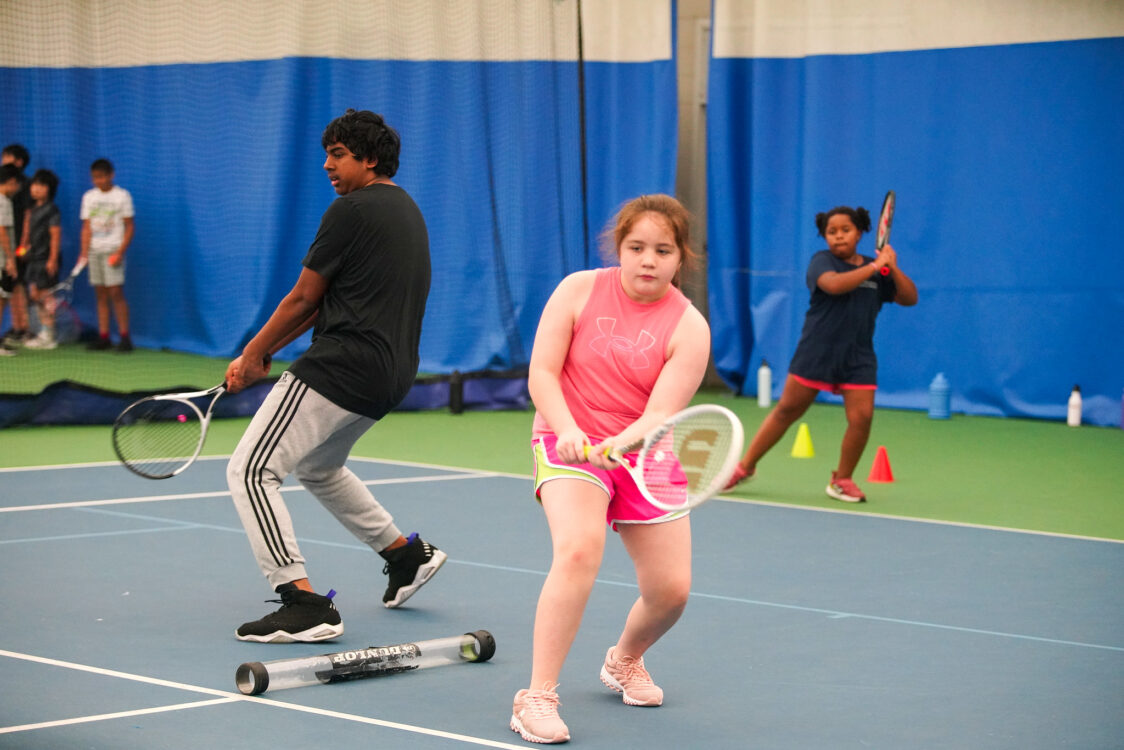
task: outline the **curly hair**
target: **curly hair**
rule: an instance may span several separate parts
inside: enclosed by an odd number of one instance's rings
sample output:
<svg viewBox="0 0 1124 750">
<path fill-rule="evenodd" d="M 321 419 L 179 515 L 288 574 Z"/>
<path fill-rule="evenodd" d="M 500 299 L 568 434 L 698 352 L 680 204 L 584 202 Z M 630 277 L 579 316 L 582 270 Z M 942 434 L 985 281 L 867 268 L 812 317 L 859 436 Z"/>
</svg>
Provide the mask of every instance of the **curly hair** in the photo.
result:
<svg viewBox="0 0 1124 750">
<path fill-rule="evenodd" d="M 822 213 L 818 213 L 815 218 L 815 224 L 820 236 L 824 236 L 829 219 L 835 214 L 843 214 L 849 217 L 860 232 L 865 233 L 871 229 L 871 220 L 869 212 L 864 207 L 853 208 L 845 206 L 839 206 Z"/>
<path fill-rule="evenodd" d="M 390 178 L 396 174 L 399 164 L 400 136 L 394 129 L 387 125 L 381 115 L 365 110 L 347 109 L 345 114 L 332 121 L 325 129 L 322 135 L 322 147 L 326 149 L 334 143 L 341 143 L 359 159 L 373 159 L 377 161 L 374 172 Z"/>
</svg>

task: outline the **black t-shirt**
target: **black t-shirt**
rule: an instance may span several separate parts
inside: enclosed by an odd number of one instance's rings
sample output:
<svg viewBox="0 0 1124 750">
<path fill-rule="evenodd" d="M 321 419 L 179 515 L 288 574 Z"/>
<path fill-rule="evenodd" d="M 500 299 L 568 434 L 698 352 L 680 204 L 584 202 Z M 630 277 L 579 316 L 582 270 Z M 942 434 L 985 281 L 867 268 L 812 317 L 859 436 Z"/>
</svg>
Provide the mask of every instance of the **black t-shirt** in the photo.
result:
<svg viewBox="0 0 1124 750">
<path fill-rule="evenodd" d="M 23 239 L 22 234 L 24 230 L 24 215 L 32 203 L 30 196 L 30 182 L 22 173 L 20 177 L 20 186 L 12 198 L 14 230 L 11 242 L 13 248 L 19 245 Z"/>
<path fill-rule="evenodd" d="M 290 368 L 295 375 L 333 403 L 353 412 L 378 420 L 400 403 L 414 383 L 419 361 L 419 340 L 431 276 L 428 234 L 422 213 L 409 195 L 398 186 L 379 183 L 342 195 L 329 206 L 303 264 L 328 279 L 328 287 L 321 302 L 310 348 Z"/>
<path fill-rule="evenodd" d="M 30 232 L 25 259 L 26 263 L 37 263 L 44 264 L 49 260 L 51 244 L 50 228 L 61 226 L 61 213 L 57 206 L 48 200 L 45 204 L 29 206 L 30 216 Z"/>
<path fill-rule="evenodd" d="M 812 293 L 800 340 L 789 366 L 789 372 L 813 380 L 835 384 L 877 384 L 877 360 L 873 345 L 876 319 L 884 302 L 892 301 L 896 293 L 896 286 L 891 277 L 875 274 L 851 292 L 839 295 L 829 294 L 818 287 L 817 280 L 824 272 L 834 271 L 840 273 L 855 270 L 855 266 L 836 257 L 828 250 L 821 250 L 812 257 L 806 275 L 806 283 Z M 861 255 L 864 265 L 874 260 Z"/>
</svg>

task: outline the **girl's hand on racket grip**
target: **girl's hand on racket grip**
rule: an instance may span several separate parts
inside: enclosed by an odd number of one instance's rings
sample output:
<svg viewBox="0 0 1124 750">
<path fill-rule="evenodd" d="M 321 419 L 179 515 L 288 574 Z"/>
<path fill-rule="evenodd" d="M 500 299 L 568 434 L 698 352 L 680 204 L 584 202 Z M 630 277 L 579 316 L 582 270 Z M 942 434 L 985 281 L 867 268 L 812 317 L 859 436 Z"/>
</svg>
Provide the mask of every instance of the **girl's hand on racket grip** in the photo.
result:
<svg viewBox="0 0 1124 750">
<path fill-rule="evenodd" d="M 619 463 L 611 457 L 614 447 L 607 440 L 596 446 L 585 445 L 584 454 L 584 460 L 594 466 L 603 470 L 610 471 L 618 467 Z"/>
<path fill-rule="evenodd" d="M 878 253 L 873 265 L 877 268 L 879 273 L 885 275 L 891 270 L 896 267 L 896 253 L 890 244 L 886 244 Z"/>
<path fill-rule="evenodd" d="M 579 429 L 576 428 L 559 433 L 555 448 L 558 458 L 565 463 L 574 465 L 586 463 L 585 450 L 589 444 L 588 437 Z"/>
</svg>

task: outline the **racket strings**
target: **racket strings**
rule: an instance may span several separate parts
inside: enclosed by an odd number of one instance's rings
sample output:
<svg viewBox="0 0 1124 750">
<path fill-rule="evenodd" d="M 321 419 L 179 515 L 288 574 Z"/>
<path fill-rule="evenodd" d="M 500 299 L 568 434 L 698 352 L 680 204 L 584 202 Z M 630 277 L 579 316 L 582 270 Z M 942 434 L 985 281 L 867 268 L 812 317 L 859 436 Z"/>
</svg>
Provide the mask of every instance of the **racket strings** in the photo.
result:
<svg viewBox="0 0 1124 750">
<path fill-rule="evenodd" d="M 194 406 L 186 401 L 168 399 L 154 400 L 138 402 L 121 414 L 114 427 L 113 442 L 119 457 L 129 468 L 147 477 L 160 478 L 169 477 L 194 457 L 203 435 L 202 423 Z"/>
<path fill-rule="evenodd" d="M 721 415 L 705 413 L 697 415 L 675 424 L 643 450 L 641 459 L 643 480 L 649 493 L 662 505 L 687 507 L 721 489 L 727 479 L 725 471 L 732 451 L 740 450 L 740 446 L 734 447 L 735 436 L 728 419 Z"/>
</svg>

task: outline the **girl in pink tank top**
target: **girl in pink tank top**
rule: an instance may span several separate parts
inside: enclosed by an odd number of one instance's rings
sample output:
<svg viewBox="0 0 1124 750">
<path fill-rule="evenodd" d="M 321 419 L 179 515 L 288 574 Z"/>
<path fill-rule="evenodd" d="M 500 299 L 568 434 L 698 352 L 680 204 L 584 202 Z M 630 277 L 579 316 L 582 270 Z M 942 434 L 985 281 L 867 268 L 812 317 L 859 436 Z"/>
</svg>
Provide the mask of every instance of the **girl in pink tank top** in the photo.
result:
<svg viewBox="0 0 1124 750">
<path fill-rule="evenodd" d="M 691 544 L 689 518 L 685 513 L 662 513 L 642 499 L 628 474 L 603 455 L 608 449 L 635 441 L 670 415 L 686 407 L 704 377 L 710 350 L 709 329 L 704 319 L 677 288 L 682 267 L 694 258 L 689 246 L 687 212 L 679 202 L 667 195 L 648 195 L 624 204 L 607 236 L 620 266 L 571 274 L 559 284 L 544 308 L 529 367 L 529 389 L 536 408 L 533 435 L 537 494 L 550 526 L 555 556 L 540 595 L 536 617 L 530 686 L 516 694 L 509 726 L 529 742 L 567 742 L 571 733 L 558 714 L 557 679 L 577 632 L 598 568 L 607 534 L 604 517 L 616 528 L 636 568 L 640 592 L 617 642 L 609 647 L 599 678 L 629 705 L 660 706 L 663 694 L 644 667 L 643 655 L 681 616 L 689 594 Z"/>
</svg>

